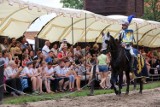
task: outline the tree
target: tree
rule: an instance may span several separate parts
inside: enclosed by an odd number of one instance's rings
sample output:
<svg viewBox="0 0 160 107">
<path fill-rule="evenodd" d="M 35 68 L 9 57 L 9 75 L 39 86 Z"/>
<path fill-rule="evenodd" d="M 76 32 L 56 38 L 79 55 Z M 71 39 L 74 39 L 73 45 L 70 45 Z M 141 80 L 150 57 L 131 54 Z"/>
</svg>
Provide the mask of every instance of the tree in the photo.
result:
<svg viewBox="0 0 160 107">
<path fill-rule="evenodd" d="M 70 8 L 79 9 L 83 9 L 83 0 L 62 0 L 59 2 L 63 3 L 63 7 Z"/>
<path fill-rule="evenodd" d="M 143 18 L 146 19 L 151 20 L 160 21 L 160 0 L 145 0 L 144 14 Z"/>
</svg>

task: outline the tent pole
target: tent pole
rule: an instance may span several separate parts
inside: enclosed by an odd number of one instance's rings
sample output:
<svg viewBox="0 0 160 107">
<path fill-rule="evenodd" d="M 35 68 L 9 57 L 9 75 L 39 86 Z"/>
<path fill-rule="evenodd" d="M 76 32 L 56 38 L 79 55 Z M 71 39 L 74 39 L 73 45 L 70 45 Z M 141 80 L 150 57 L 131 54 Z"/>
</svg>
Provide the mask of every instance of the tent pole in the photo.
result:
<svg viewBox="0 0 160 107">
<path fill-rule="evenodd" d="M 86 32 L 87 26 L 87 14 L 85 12 L 85 44 L 88 44 L 86 43 L 87 41 L 87 36 L 86 38 L 87 34 L 87 30 Z M 87 81 L 86 74 L 87 76 L 86 72 L 87 74 L 86 63 L 86 46 L 85 48 L 85 84 L 87 84 Z"/>
<path fill-rule="evenodd" d="M 137 44 L 137 49 L 139 49 L 138 42 L 138 26 L 136 22 L 136 32 Z"/>
<path fill-rule="evenodd" d="M 72 45 L 74 45 L 74 30 L 73 25 L 74 23 L 73 22 L 74 20 L 72 16 Z"/>
</svg>

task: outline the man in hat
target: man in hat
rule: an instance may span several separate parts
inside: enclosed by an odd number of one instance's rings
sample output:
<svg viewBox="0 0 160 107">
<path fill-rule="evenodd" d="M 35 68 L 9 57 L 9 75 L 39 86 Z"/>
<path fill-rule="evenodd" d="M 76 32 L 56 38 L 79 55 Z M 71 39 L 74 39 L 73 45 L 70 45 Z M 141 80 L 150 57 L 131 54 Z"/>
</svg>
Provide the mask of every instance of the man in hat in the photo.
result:
<svg viewBox="0 0 160 107">
<path fill-rule="evenodd" d="M 62 50 L 63 47 L 67 47 L 67 40 L 65 39 L 63 39 L 59 49 L 59 51 L 63 51 Z"/>
<path fill-rule="evenodd" d="M 133 70 L 132 67 L 133 69 L 134 57 L 136 57 L 136 56 L 133 51 L 133 46 L 132 48 L 133 41 L 135 41 L 133 33 L 133 30 L 129 29 L 128 28 L 128 27 L 130 23 L 128 20 L 123 20 L 122 23 L 122 30 L 121 30 L 119 35 L 118 38 L 122 45 L 122 47 L 124 47 L 127 51 L 128 49 L 132 57 L 131 60 L 130 64 L 131 62 L 131 71 L 133 71 Z"/>
</svg>

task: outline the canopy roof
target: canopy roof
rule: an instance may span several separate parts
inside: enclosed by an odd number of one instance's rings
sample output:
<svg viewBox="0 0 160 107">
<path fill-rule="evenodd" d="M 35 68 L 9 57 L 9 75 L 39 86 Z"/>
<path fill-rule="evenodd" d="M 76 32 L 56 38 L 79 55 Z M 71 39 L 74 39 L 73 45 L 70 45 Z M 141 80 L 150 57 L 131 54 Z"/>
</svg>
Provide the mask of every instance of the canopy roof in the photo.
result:
<svg viewBox="0 0 160 107">
<path fill-rule="evenodd" d="M 98 42 L 101 42 L 101 33 L 103 30 L 108 31 L 115 37 L 117 36 L 121 29 L 121 22 L 122 20 L 127 18 L 127 16 L 115 15 L 107 16 L 103 16 L 92 13 L 87 11 L 81 10 L 70 9 L 60 8 L 52 8 L 35 4 L 27 3 L 20 0 L 0 0 L 0 35 L 8 36 L 11 37 L 15 37 L 17 38 L 23 35 L 23 34 L 34 20 L 42 15 L 48 14 L 51 13 L 55 14 L 55 17 L 48 22 L 42 29 L 37 36 L 38 38 L 47 39 L 51 41 L 52 42 L 56 41 L 60 41 L 64 38 L 66 38 L 67 39 L 69 43 L 84 42 L 91 42 L 95 41 L 96 38 L 98 38 Z M 140 45 L 146 46 L 149 47 L 159 47 L 160 45 L 160 23 L 158 22 L 145 20 L 137 18 L 134 18 L 132 22 L 129 27 L 130 28 L 134 30 L 134 34 L 136 41 Z"/>
</svg>

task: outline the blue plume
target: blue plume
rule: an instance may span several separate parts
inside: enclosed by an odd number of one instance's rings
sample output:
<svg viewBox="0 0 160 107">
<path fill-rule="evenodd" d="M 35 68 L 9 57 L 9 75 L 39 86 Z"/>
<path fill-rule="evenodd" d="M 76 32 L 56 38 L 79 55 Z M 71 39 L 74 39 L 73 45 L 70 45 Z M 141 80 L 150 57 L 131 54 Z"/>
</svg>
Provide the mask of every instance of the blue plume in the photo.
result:
<svg viewBox="0 0 160 107">
<path fill-rule="evenodd" d="M 131 23 L 131 22 L 134 17 L 134 15 L 130 15 L 129 17 L 128 15 L 128 22 Z"/>
</svg>

